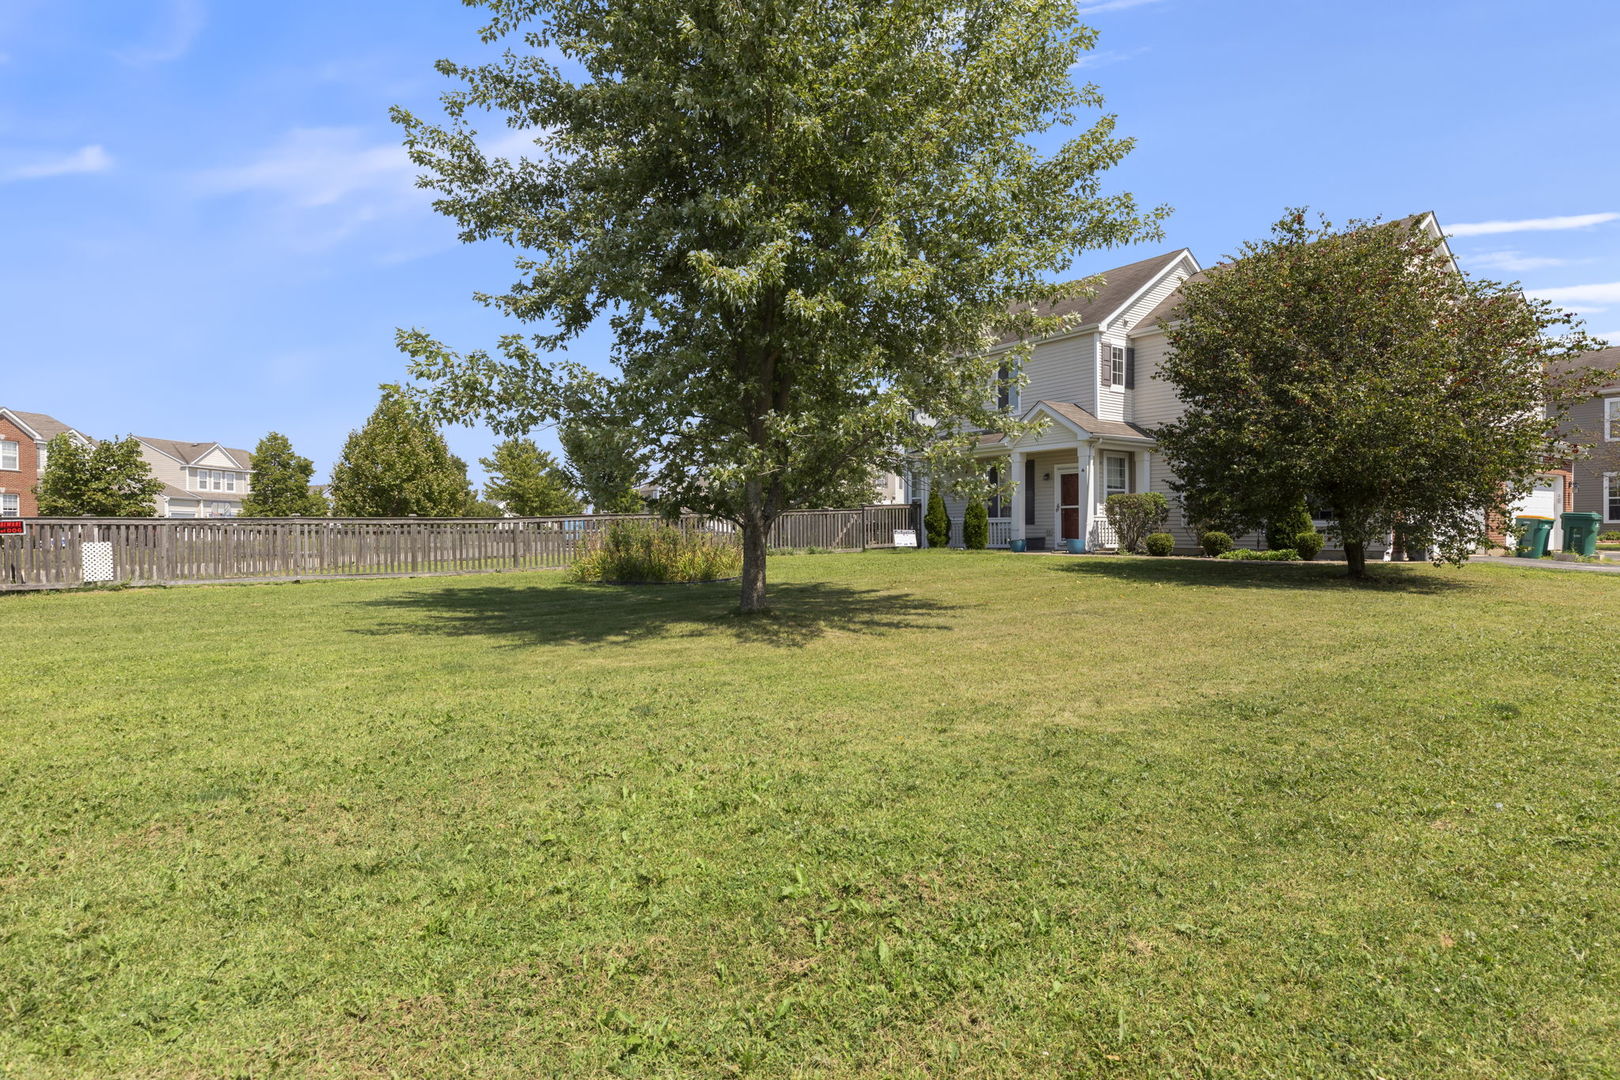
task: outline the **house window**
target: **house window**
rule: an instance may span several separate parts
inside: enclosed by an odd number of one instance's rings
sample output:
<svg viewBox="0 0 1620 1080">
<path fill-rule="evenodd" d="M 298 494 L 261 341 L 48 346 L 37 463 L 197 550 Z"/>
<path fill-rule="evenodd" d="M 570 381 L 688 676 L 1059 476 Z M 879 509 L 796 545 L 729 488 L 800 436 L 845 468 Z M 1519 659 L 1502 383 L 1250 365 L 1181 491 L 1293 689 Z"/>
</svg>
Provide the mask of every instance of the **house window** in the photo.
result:
<svg viewBox="0 0 1620 1080">
<path fill-rule="evenodd" d="M 1125 455 L 1109 454 L 1104 457 L 1105 483 L 1105 497 L 1117 494 L 1125 494 L 1128 490 L 1128 463 Z"/>
<path fill-rule="evenodd" d="M 20 517 L 20 496 L 16 494 L 0 494 L 0 518 L 15 518 Z"/>
<path fill-rule="evenodd" d="M 0 469 L 12 471 L 20 471 L 19 443 L 15 441 L 5 440 L 0 440 Z"/>
<path fill-rule="evenodd" d="M 1610 397 L 1605 399 L 1605 418 L 1604 427 L 1606 441 L 1620 442 L 1620 397 Z"/>
<path fill-rule="evenodd" d="M 1605 520 L 1609 522 L 1620 522 L 1620 474 L 1610 473 L 1604 476 L 1604 496 Z"/>
<path fill-rule="evenodd" d="M 1123 386 L 1126 381 L 1126 357 L 1125 348 L 1103 345 L 1100 372 L 1100 381 L 1102 386 Z"/>
<path fill-rule="evenodd" d="M 237 474 L 233 472 L 224 473 L 226 486 L 225 490 L 231 492 L 235 492 L 238 478 Z"/>
</svg>

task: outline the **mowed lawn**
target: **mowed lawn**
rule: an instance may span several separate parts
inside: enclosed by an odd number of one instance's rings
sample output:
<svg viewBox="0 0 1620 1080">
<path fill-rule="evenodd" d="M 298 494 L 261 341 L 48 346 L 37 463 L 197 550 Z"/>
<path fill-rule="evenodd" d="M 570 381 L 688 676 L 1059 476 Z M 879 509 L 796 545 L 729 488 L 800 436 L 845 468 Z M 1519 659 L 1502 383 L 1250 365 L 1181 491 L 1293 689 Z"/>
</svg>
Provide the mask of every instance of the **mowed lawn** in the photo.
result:
<svg viewBox="0 0 1620 1080">
<path fill-rule="evenodd" d="M 1376 584 L 1349 586 L 1337 567 L 922 552 L 773 559 L 774 618 L 736 619 L 733 587 L 592 588 L 548 574 L 0 597 L 9 636 L 0 714 L 0 1077 L 906 1076 L 915 1077 L 1603 1077 L 1620 1073 L 1620 580 L 1606 575 L 1472 567 L 1375 567 Z"/>
</svg>

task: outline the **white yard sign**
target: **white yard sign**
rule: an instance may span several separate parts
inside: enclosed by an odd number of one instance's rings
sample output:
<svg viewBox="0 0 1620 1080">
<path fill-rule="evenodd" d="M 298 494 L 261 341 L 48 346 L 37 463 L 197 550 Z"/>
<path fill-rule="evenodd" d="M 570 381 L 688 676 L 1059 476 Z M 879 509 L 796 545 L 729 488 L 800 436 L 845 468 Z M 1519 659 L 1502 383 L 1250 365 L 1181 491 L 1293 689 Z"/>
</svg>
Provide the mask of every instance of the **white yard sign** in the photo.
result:
<svg viewBox="0 0 1620 1080">
<path fill-rule="evenodd" d="M 916 530 L 893 530 L 893 541 L 895 547 L 907 547 L 914 548 L 918 547 L 918 540 Z"/>
</svg>

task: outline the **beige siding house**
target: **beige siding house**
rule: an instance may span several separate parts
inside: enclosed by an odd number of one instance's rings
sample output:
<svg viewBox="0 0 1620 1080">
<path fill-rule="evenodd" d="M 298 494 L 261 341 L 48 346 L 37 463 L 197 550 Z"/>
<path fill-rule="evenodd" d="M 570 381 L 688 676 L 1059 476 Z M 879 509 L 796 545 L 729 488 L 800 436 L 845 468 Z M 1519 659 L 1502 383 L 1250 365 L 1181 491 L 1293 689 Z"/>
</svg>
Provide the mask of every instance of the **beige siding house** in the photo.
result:
<svg viewBox="0 0 1620 1080">
<path fill-rule="evenodd" d="M 225 447 L 217 443 L 180 441 L 136 436 L 144 456 L 156 476 L 166 486 L 157 499 L 157 516 L 172 518 L 213 518 L 238 516 L 244 498 L 250 489 L 252 474 L 252 456 L 248 451 Z"/>
<path fill-rule="evenodd" d="M 1171 486 L 1174 477 L 1156 446 L 1155 429 L 1178 418 L 1184 408 L 1173 386 L 1160 375 L 1168 347 L 1166 326 L 1176 316 L 1182 283 L 1204 272 L 1189 249 L 1181 249 L 1102 272 L 1103 284 L 1092 299 L 1059 306 L 1054 313 L 1075 316 L 1073 329 L 1035 342 L 1024 371 L 1028 381 L 1011 405 L 1023 421 L 1043 416 L 1048 423 L 1043 433 L 1012 440 L 993 434 L 982 435 L 977 454 L 987 474 L 999 480 L 1009 471 L 1016 485 L 1012 498 L 991 505 L 991 547 L 1006 547 L 1013 539 L 1025 539 L 1031 548 L 1058 548 L 1078 539 L 1086 550 L 1117 550 L 1118 541 L 1104 514 L 1105 499 L 1111 494 L 1156 491 L 1165 494 L 1171 506 L 1168 529 L 1175 537 L 1178 552 L 1196 552 L 1199 537 L 1182 512 Z M 960 545 L 964 500 L 946 497 L 953 544 Z M 1432 213 L 1411 217 L 1437 238 L 1443 236 Z M 911 487 L 911 499 L 927 500 L 929 480 L 920 477 Z M 1234 537 L 1240 546 L 1261 547 L 1259 536 Z M 1005 351 L 1015 344 L 1008 340 L 995 351 Z M 1368 550 L 1375 557 L 1385 551 L 1380 547 Z"/>
</svg>

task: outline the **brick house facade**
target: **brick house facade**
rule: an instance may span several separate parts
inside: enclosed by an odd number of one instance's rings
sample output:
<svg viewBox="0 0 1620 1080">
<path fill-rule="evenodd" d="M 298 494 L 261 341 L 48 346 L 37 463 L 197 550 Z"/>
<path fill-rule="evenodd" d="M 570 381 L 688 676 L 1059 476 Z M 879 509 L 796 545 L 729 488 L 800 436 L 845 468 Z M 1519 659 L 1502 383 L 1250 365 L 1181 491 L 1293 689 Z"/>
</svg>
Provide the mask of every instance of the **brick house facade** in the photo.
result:
<svg viewBox="0 0 1620 1080">
<path fill-rule="evenodd" d="M 39 515 L 34 489 L 41 477 L 47 459 L 46 446 L 50 439 L 61 434 L 68 434 L 89 444 L 89 440 L 76 430 L 45 414 L 22 412 L 0 407 L 0 517 L 31 517 Z"/>
</svg>

